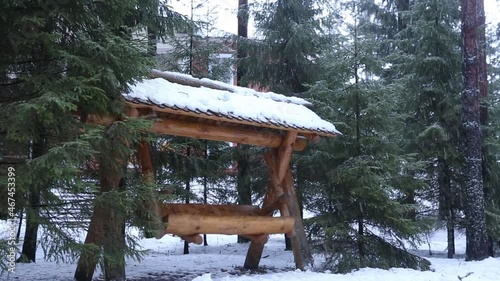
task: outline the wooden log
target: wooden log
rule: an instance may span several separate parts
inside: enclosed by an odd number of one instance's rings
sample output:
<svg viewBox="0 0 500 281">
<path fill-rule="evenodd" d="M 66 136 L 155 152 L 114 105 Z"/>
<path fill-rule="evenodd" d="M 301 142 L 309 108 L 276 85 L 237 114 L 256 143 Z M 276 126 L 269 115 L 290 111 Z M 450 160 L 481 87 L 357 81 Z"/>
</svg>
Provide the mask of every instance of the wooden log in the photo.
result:
<svg viewBox="0 0 500 281">
<path fill-rule="evenodd" d="M 256 240 L 252 240 L 249 247 L 244 264 L 244 268 L 249 269 L 257 269 L 259 265 L 265 243 L 261 241 Z M 263 204 L 263 209 L 264 209 L 277 199 L 273 189 L 269 187 L 270 183 L 269 182 L 266 194 Z M 267 215 L 271 217 L 271 214 Z"/>
<path fill-rule="evenodd" d="M 230 126 L 223 124 L 212 124 L 186 120 L 168 119 L 162 117 L 160 121 L 154 123 L 150 131 L 155 133 L 202 139 L 217 141 L 224 141 L 266 147 L 279 147 L 284 139 L 282 135 L 275 131 L 258 127 L 248 128 L 237 126 Z M 307 139 L 303 138 L 298 138 L 294 143 L 293 150 L 298 151 L 304 150 L 307 145 Z"/>
<path fill-rule="evenodd" d="M 148 184 L 154 184 L 154 170 L 152 162 L 151 154 L 150 150 L 149 145 L 146 141 L 140 141 L 137 148 L 137 155 L 141 165 L 141 169 L 143 178 L 143 181 Z"/>
<path fill-rule="evenodd" d="M 300 209 L 294 186 L 293 175 L 289 167 L 286 171 L 284 179 L 282 185 L 286 193 L 290 195 L 288 198 L 288 205 L 291 217 L 294 217 L 296 222 L 294 226 L 294 236 L 290 238 L 292 246 L 296 268 L 303 270 L 312 262 L 312 255 L 310 251 L 309 246 L 302 219 Z"/>
<path fill-rule="evenodd" d="M 178 214 L 173 214 L 168 216 L 168 224 L 165 232 L 181 236 L 203 233 L 204 234 L 249 235 L 272 234 L 287 233 L 293 230 L 295 219 L 290 217 L 279 217 L 245 216 L 220 216 L 200 215 Z"/>
<path fill-rule="evenodd" d="M 269 186 L 268 186 L 278 198 L 285 194 L 285 192 L 281 185 L 281 182 L 279 178 L 279 172 L 278 170 L 281 164 L 278 161 L 278 153 L 277 149 L 274 149 L 265 153 L 264 156 L 265 162 L 267 163 L 269 175 Z M 281 216 L 291 216 L 288 208 L 288 204 L 280 204 L 280 210 Z"/>
<path fill-rule="evenodd" d="M 223 141 L 246 144 L 256 146 L 276 148 L 280 146 L 283 142 L 284 138 L 277 130 L 270 130 L 278 128 L 264 128 L 251 123 L 242 125 L 250 125 L 254 127 L 227 126 L 223 123 L 219 124 L 211 124 L 185 120 L 170 119 L 161 116 L 161 120 L 153 124 L 149 131 L 154 133 L 217 141 Z M 86 122 L 99 125 L 109 125 L 119 120 L 119 118 L 111 116 L 88 115 Z M 308 142 L 307 138 L 303 137 L 298 137 L 292 146 L 294 151 L 300 151 L 304 150 Z M 129 114 L 133 116 L 141 105 L 129 103 L 130 108 Z M 176 114 L 186 115 L 186 112 L 169 112 Z M 158 111 L 164 111 L 168 109 L 157 108 Z M 204 116 L 194 116 L 200 118 L 204 118 Z"/>
<path fill-rule="evenodd" d="M 289 131 L 291 132 L 287 132 L 286 136 L 278 151 L 278 158 L 276 162 L 277 166 L 277 174 L 279 182 L 280 183 L 283 181 L 286 170 L 289 168 L 293 150 L 293 146 L 296 141 L 297 137 L 297 132 L 293 132 Z"/>
<path fill-rule="evenodd" d="M 162 219 L 171 215 L 177 215 L 181 214 L 192 215 L 201 215 L 224 216 L 255 216 L 259 215 L 261 210 L 258 206 L 252 205 L 220 205 L 198 204 L 169 204 L 161 203 L 159 206 L 159 214 Z"/>
<path fill-rule="evenodd" d="M 234 92 L 234 86 L 228 85 L 214 81 L 205 79 L 204 80 L 193 77 L 186 75 L 179 75 L 179 73 L 170 72 L 166 71 L 164 72 L 156 70 L 151 70 L 151 78 L 162 78 L 170 82 L 182 85 L 199 88 L 201 87 L 225 91 Z"/>
<path fill-rule="evenodd" d="M 203 237 L 201 235 L 197 234 L 192 234 L 194 235 L 186 235 L 180 236 L 180 238 L 190 243 L 195 243 L 193 244 L 201 245 L 203 242 Z"/>
</svg>

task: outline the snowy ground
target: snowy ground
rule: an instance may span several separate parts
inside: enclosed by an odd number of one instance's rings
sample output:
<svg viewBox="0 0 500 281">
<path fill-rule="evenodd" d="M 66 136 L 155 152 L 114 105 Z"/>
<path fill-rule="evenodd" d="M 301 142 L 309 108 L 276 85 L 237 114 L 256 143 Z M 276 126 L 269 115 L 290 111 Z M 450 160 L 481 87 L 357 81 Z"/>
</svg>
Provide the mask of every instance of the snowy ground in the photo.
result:
<svg viewBox="0 0 500 281">
<path fill-rule="evenodd" d="M 154 239 L 142 239 L 140 244 L 148 253 L 141 262 L 135 261 L 128 261 L 127 268 L 127 277 L 131 280 L 160 280 L 164 281 L 179 280 L 207 281 L 218 280 L 252 281 L 263 280 L 312 281 L 323 280 L 348 281 L 407 281 L 461 281 L 460 277 L 464 281 L 495 281 L 500 280 L 500 258 L 492 258 L 479 262 L 464 262 L 463 255 L 465 248 L 465 242 L 463 237 L 458 237 L 456 242 L 457 252 L 460 258 L 450 260 L 445 258 L 446 242 L 446 236 L 444 232 L 438 232 L 431 237 L 429 243 L 434 254 L 429 258 L 428 244 L 425 244 L 414 250 L 427 257 L 432 263 L 433 271 L 423 272 L 407 269 L 398 269 L 384 270 L 367 268 L 344 275 L 308 271 L 304 272 L 294 271 L 293 257 L 291 252 L 284 252 L 284 241 L 282 235 L 272 236 L 265 248 L 261 262 L 262 270 L 251 272 L 241 269 L 248 245 L 241 245 L 236 243 L 236 236 L 208 235 L 208 247 L 194 245 L 190 246 L 191 255 L 182 255 L 183 243 L 178 237 L 166 236 L 159 240 Z M 40 258 L 37 263 L 16 265 L 16 273 L 11 275 L 1 274 L 0 280 L 55 281 L 72 280 L 76 264 L 59 264 L 42 260 L 43 251 L 40 247 L 38 254 Z M 4 236 L 6 225 L 4 221 L 0 221 L 0 237 Z M 96 280 L 102 280 L 100 272 L 95 274 Z M 316 257 L 316 263 L 321 262 L 321 257 Z"/>
</svg>

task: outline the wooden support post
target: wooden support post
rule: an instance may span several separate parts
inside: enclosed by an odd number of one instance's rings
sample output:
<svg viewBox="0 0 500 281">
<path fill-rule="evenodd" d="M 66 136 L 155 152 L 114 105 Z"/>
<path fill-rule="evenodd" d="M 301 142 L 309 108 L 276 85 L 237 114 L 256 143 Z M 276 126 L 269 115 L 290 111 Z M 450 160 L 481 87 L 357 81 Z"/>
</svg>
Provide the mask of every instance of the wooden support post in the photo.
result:
<svg viewBox="0 0 500 281">
<path fill-rule="evenodd" d="M 295 219 L 294 232 L 294 236 L 290 238 L 296 266 L 296 268 L 303 270 L 312 263 L 312 258 L 301 215 L 300 208 L 294 186 L 293 177 L 290 167 L 286 171 L 282 186 L 287 194 L 289 195 L 288 207 L 291 215 Z"/>
<path fill-rule="evenodd" d="M 262 208 L 264 210 L 269 210 L 276 200 L 276 198 L 282 198 L 282 196 L 289 198 L 287 203 L 294 200 L 288 197 L 289 194 L 283 189 L 282 184 L 292 156 L 293 148 L 297 139 L 297 132 L 288 132 L 280 146 L 265 153 L 264 158 L 267 164 L 269 173 L 268 196 L 267 196 Z M 257 243 L 252 240 L 245 262 L 244 267 L 248 269 L 256 269 L 259 265 L 263 250 L 264 244 Z M 287 217 L 291 216 L 289 209 L 289 204 L 279 204 L 280 213 L 282 217 Z M 296 266 L 301 269 L 305 268 L 300 257 L 296 258 Z M 294 230 L 287 233 L 287 237 L 295 237 L 295 233 L 297 229 L 294 224 Z M 294 216 L 295 220 L 301 220 L 300 213 L 298 218 Z M 302 226 L 302 230 L 305 238 L 305 233 Z"/>
<path fill-rule="evenodd" d="M 263 234 L 259 235 L 241 235 L 244 237 L 250 240 L 260 244 L 266 244 L 268 241 L 268 237 L 270 237 L 266 234 Z"/>
<path fill-rule="evenodd" d="M 289 132 L 286 137 L 283 143 L 279 148 L 270 150 L 264 155 L 269 171 L 269 188 L 268 192 L 274 194 L 275 198 L 282 198 L 284 195 L 287 199 L 285 204 L 280 204 L 280 212 L 282 216 L 290 216 L 295 218 L 294 230 L 288 236 L 291 240 L 296 267 L 303 270 L 312 260 L 302 220 L 298 201 L 293 182 L 293 176 L 290 167 L 290 162 L 292 154 L 294 141 L 297 133 Z M 245 263 L 245 268 L 257 268 L 263 248 L 263 246 L 252 242 Z M 261 208 L 267 211 L 274 200 Z"/>
<path fill-rule="evenodd" d="M 161 218 L 159 214 L 158 197 L 154 187 L 155 181 L 155 174 L 149 145 L 144 139 L 137 144 L 137 158 L 140 162 L 143 182 L 146 187 L 146 199 L 141 206 L 141 210 L 138 210 L 139 215 L 143 220 L 147 222 L 147 226 L 144 232 L 145 238 L 150 238 L 154 237 L 159 238 L 163 237 L 161 230 L 162 229 Z M 137 110 L 138 109 L 132 108 L 129 113 L 130 116 L 135 117 L 138 115 Z"/>
<path fill-rule="evenodd" d="M 249 269 L 257 269 L 261 259 L 265 243 L 262 241 L 252 240 L 248 250 L 244 264 L 244 268 Z M 273 189 L 268 185 L 267 192 L 263 204 L 263 209 L 264 209 L 277 199 Z M 272 216 L 272 213 L 267 215 Z"/>
</svg>

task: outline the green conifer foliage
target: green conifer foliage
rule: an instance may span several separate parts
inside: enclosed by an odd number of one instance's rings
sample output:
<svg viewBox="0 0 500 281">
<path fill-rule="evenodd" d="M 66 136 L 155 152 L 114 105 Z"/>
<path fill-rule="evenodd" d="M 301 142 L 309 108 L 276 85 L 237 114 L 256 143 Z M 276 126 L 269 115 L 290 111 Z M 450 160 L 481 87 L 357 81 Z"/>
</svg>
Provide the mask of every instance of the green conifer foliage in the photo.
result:
<svg viewBox="0 0 500 281">
<path fill-rule="evenodd" d="M 403 18 L 408 24 L 395 37 L 395 52 L 389 56 L 391 66 L 386 73 L 393 84 L 398 85 L 403 89 L 399 103 L 406 125 L 403 132 L 405 137 L 404 148 L 408 153 L 417 153 L 419 160 L 427 161 L 426 172 L 429 188 L 418 192 L 416 197 L 436 203 L 440 219 L 445 222 L 448 235 L 448 257 L 452 258 L 454 254 L 454 233 L 459 221 L 461 175 L 460 132 L 460 106 L 459 93 L 462 87 L 461 75 L 460 34 L 456 28 L 459 22 L 458 1 L 419 1 L 413 3 Z"/>
<path fill-rule="evenodd" d="M 370 32 L 372 18 L 363 10 L 365 1 L 344 1 L 344 6 L 353 20 L 345 19 L 347 34 L 338 36 L 337 42 L 323 58 L 324 80 L 318 83 L 309 91 L 318 107 L 317 111 L 326 119 L 335 121 L 338 128 L 344 135 L 338 138 L 326 141 L 307 157 L 301 159 L 308 163 L 311 189 L 305 194 L 307 207 L 318 215 L 308 221 L 313 237 L 318 237 L 314 245 L 328 256 L 325 266 L 336 271 L 345 272 L 355 268 L 369 266 L 386 268 L 397 266 L 428 269 L 428 262 L 405 251 L 401 239 L 415 240 L 426 224 L 421 219 L 411 220 L 409 214 L 415 211 L 416 206 L 399 200 L 406 192 L 420 188 L 424 183 L 412 176 L 422 172 L 422 165 L 413 155 L 405 153 L 401 148 L 403 140 L 399 133 L 404 126 L 402 117 L 394 107 L 397 103 L 400 88 L 393 85 L 386 85 L 380 77 L 386 64 L 377 53 L 382 42 L 375 40 L 376 34 Z"/>
<path fill-rule="evenodd" d="M 273 2 L 266 2 L 255 14 L 255 19 L 257 31 L 257 40 L 247 40 L 242 42 L 247 50 L 247 57 L 242 59 L 241 63 L 246 71 L 242 84 L 256 85 L 271 91 L 287 95 L 303 92 L 307 89 L 304 85 L 315 81 L 315 65 L 324 40 L 320 37 L 321 27 L 319 17 L 320 10 L 316 4 L 319 1 L 309 0 L 280 0 Z"/>
<path fill-rule="evenodd" d="M 58 259 L 69 253 L 75 255 L 83 249 L 66 228 L 67 224 L 59 222 L 65 215 L 57 208 L 67 203 L 56 193 L 62 190 L 76 196 L 86 192 L 95 192 L 94 180 L 81 173 L 84 163 L 94 161 L 102 147 L 97 140 L 102 144 L 109 140 L 103 137 L 103 128 L 83 124 L 89 114 L 99 113 L 121 115 L 122 111 L 121 95 L 134 80 L 148 73 L 153 61 L 145 55 L 144 46 L 132 33 L 142 26 L 154 26 L 165 35 L 183 18 L 168 10 L 163 4 L 158 14 L 160 2 L 155 0 L 132 1 L 69 1 L 65 0 L 33 1 L 16 0 L 1 2 L 0 7 L 0 49 L 0 75 L 1 131 L 6 134 L 9 141 L 14 141 L 33 147 L 20 156 L 30 160 L 18 166 L 20 180 L 17 185 L 17 193 L 27 193 L 25 209 L 29 216 L 25 241 L 32 245 L 23 253 L 30 260 L 35 260 L 37 226 L 41 224 L 50 234 L 42 240 L 50 258 Z M 124 122 L 130 133 L 146 127 L 144 122 Z M 74 117 L 75 113 L 80 114 L 80 121 Z M 126 138 L 133 140 L 134 136 L 127 134 Z"/>
</svg>

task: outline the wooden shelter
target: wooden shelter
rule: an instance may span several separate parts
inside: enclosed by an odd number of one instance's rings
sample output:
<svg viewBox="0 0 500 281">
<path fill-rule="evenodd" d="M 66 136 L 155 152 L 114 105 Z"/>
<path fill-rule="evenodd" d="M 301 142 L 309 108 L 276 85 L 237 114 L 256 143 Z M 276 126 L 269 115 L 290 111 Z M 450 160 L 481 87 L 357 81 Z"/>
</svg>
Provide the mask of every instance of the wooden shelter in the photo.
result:
<svg viewBox="0 0 500 281">
<path fill-rule="evenodd" d="M 153 71 L 151 78 L 132 86 L 130 92 L 123 95 L 129 110 L 129 117 L 153 116 L 158 120 L 150 130 L 155 133 L 219 141 L 239 143 L 270 148 L 264 154 L 269 173 L 269 181 L 265 198 L 262 206 L 234 205 L 178 204 L 160 204 L 155 208 L 159 216 L 169 223 L 163 233 L 174 234 L 189 242 L 201 244 L 203 240 L 201 234 L 237 234 L 249 238 L 251 242 L 244 265 L 245 268 L 257 268 L 269 234 L 283 233 L 290 237 L 295 261 L 297 268 L 304 269 L 311 257 L 306 237 L 294 186 L 290 163 L 293 151 L 302 151 L 309 142 L 318 142 L 321 136 L 332 137 L 340 134 L 331 123 L 321 119 L 307 107 L 311 104 L 303 99 L 270 93 L 260 93 L 250 89 L 238 87 L 207 79 L 197 79 L 190 76 L 176 73 Z M 138 157 L 142 165 L 145 180 L 152 182 L 154 178 L 150 150 L 147 143 L 143 141 L 138 148 Z M 90 122 L 108 124 L 114 120 L 94 116 Z M 275 210 L 280 210 L 281 217 L 272 217 Z"/>
</svg>

